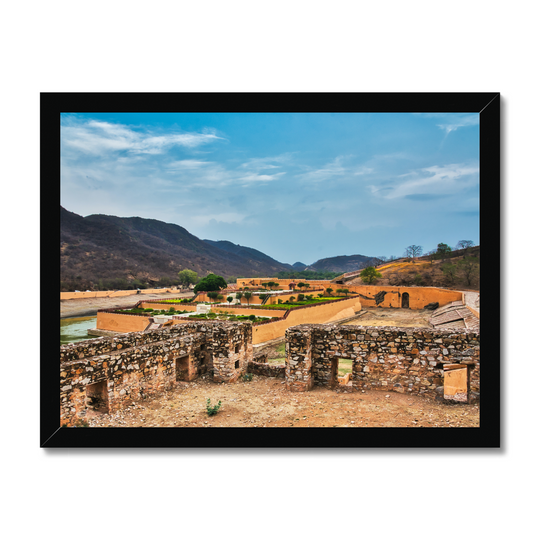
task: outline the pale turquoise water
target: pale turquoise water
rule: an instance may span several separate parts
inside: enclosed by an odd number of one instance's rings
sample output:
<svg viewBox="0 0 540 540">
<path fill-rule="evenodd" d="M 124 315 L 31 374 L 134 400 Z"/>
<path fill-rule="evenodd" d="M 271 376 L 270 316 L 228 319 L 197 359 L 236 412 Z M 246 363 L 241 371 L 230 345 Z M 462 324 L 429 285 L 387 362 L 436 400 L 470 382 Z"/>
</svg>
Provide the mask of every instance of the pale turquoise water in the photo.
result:
<svg viewBox="0 0 540 540">
<path fill-rule="evenodd" d="M 96 328 L 96 316 L 92 316 L 90 317 L 81 317 L 60 319 L 60 344 L 62 345 L 88 339 L 94 339 L 96 336 L 88 336 L 87 331 L 89 329 Z"/>
</svg>

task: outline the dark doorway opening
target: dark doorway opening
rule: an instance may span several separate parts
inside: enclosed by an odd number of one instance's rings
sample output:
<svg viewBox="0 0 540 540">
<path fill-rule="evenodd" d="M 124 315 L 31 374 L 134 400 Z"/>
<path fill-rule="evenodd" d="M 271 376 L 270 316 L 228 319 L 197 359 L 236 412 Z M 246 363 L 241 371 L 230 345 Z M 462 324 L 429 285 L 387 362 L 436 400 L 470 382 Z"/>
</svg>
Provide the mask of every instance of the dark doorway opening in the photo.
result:
<svg viewBox="0 0 540 540">
<path fill-rule="evenodd" d="M 107 380 L 101 380 L 101 381 L 91 384 L 86 387 L 86 404 L 89 409 L 99 413 L 108 413 L 109 411 L 108 397 L 107 384 Z"/>
<path fill-rule="evenodd" d="M 176 366 L 176 381 L 187 381 L 189 376 L 189 355 L 184 355 L 186 356 L 177 357 L 175 362 Z"/>
</svg>

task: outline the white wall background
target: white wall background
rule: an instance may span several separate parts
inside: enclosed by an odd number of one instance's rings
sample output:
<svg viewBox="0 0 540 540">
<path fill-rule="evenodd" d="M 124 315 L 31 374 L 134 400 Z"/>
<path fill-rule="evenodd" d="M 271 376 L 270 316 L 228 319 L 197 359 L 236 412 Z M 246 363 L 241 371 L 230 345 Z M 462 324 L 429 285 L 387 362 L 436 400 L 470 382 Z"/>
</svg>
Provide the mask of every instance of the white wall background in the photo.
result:
<svg viewBox="0 0 540 540">
<path fill-rule="evenodd" d="M 3 529 L 9 538 L 207 538 L 327 538 L 337 534 L 366 538 L 424 538 L 529 537 L 535 529 L 538 425 L 534 381 L 528 389 L 522 375 L 538 357 L 532 309 L 520 304 L 520 290 L 536 288 L 536 250 L 538 183 L 538 31 L 532 3 L 519 0 L 509 3 L 457 0 L 451 3 L 413 0 L 408 2 L 298 1 L 114 2 L 98 0 L 91 3 L 59 1 L 10 3 L 3 8 L 0 37 L 2 44 L 2 200 L 12 208 L 2 215 L 4 255 L 2 296 L 7 304 L 18 295 L 11 282 L 38 283 L 39 259 L 39 91 L 373 91 L 501 91 L 503 98 L 503 303 L 504 361 L 503 449 L 499 451 L 250 451 L 46 451 L 38 447 L 38 337 L 34 338 L 36 358 L 22 358 L 6 338 L 28 340 L 27 330 L 8 326 L 8 311 L 2 314 L 3 362 L 14 376 L 24 364 L 33 366 L 32 389 L 18 405 L 20 388 L 4 381 L 2 396 Z M 450 493 L 433 486 L 435 469 L 460 470 Z M 455 508 L 462 521 L 454 530 L 445 517 L 448 508 Z M 15 223 L 25 234 L 25 247 L 13 232 Z M 316 472 L 324 469 L 336 472 L 323 481 Z M 520 336 L 531 337 L 531 346 L 513 340 Z"/>
</svg>

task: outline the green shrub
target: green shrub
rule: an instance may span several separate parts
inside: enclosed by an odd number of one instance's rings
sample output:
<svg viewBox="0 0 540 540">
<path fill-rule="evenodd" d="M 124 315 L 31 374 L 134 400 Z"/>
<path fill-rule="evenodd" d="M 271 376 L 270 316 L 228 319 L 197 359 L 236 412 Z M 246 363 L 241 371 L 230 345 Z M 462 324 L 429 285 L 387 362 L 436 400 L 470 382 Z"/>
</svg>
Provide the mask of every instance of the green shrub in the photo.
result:
<svg viewBox="0 0 540 540">
<path fill-rule="evenodd" d="M 209 397 L 206 404 L 206 409 L 208 416 L 212 416 L 218 413 L 219 410 L 221 406 L 221 401 L 218 401 L 218 404 L 214 406 L 211 406 L 211 402 Z"/>
<path fill-rule="evenodd" d="M 253 377 L 253 374 L 251 373 L 247 373 L 243 375 L 242 379 L 246 382 L 252 381 Z"/>
<path fill-rule="evenodd" d="M 249 321 L 250 320 L 253 321 L 256 319 L 256 316 L 252 314 L 248 316 Z"/>
</svg>

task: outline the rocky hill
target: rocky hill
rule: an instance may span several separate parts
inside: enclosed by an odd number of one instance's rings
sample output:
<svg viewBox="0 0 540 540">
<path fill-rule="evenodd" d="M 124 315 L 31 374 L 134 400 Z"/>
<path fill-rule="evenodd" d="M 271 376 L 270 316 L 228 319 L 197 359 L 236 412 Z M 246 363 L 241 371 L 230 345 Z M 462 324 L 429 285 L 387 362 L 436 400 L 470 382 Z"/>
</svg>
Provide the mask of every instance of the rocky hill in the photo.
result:
<svg viewBox="0 0 540 540">
<path fill-rule="evenodd" d="M 368 262 L 372 260 L 372 257 L 361 255 L 352 255 L 350 256 L 338 256 L 329 258 L 321 259 L 307 267 L 306 270 L 315 271 L 350 272 L 357 271 L 360 265 Z"/>
<path fill-rule="evenodd" d="M 61 236 L 60 240 L 61 262 L 61 290 L 66 290 L 115 287 L 120 288 L 159 283 L 166 284 L 176 279 L 179 270 L 187 268 L 193 270 L 202 276 L 212 272 L 228 277 L 239 276 L 266 277 L 274 275 L 278 272 L 292 270 L 292 265 L 283 264 L 256 250 L 226 242 L 202 241 L 179 225 L 165 223 L 157 220 L 137 217 L 123 218 L 100 214 L 83 217 L 60 207 L 61 217 Z"/>
</svg>

